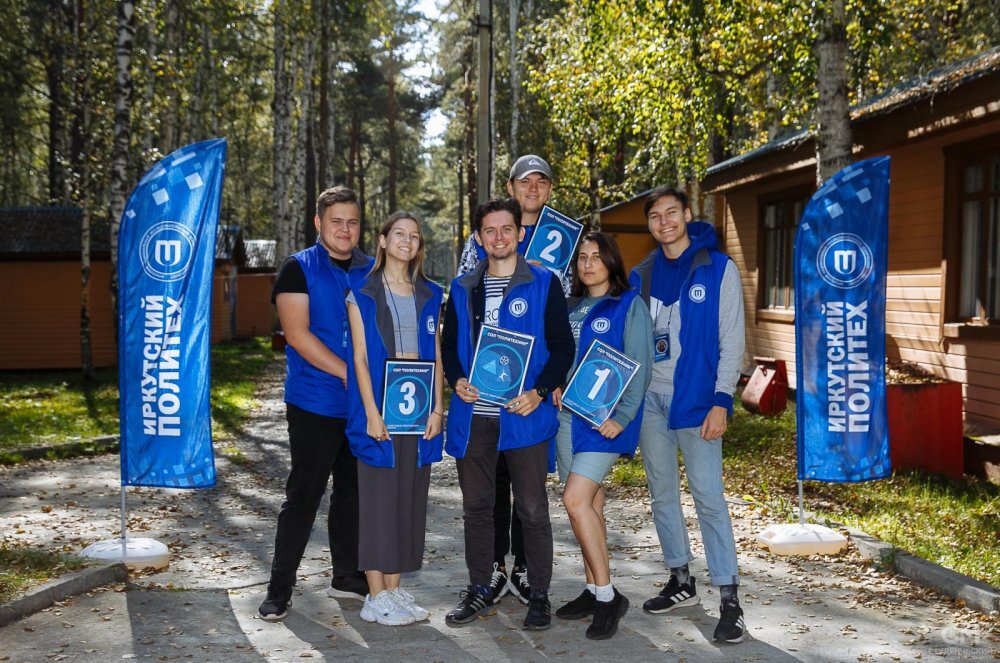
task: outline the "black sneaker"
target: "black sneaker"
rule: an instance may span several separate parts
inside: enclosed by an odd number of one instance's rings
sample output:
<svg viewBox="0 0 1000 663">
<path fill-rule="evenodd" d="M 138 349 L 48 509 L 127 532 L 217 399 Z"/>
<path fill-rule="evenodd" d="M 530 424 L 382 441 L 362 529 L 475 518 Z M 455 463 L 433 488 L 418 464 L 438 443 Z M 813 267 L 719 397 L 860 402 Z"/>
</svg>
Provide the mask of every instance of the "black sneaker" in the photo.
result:
<svg viewBox="0 0 1000 663">
<path fill-rule="evenodd" d="M 594 640 L 602 640 L 611 638 L 617 631 L 619 619 L 627 612 L 629 605 L 629 600 L 615 589 L 612 601 L 602 602 L 595 601 L 594 618 L 586 633 L 586 638 Z"/>
<path fill-rule="evenodd" d="M 734 598 L 723 602 L 721 606 L 721 615 L 713 636 L 715 641 L 734 643 L 742 643 L 745 637 L 745 629 L 744 614 L 738 600 Z"/>
<path fill-rule="evenodd" d="M 596 599 L 595 594 L 585 588 L 583 592 L 576 598 L 560 607 L 555 614 L 559 619 L 574 620 L 580 619 L 594 614 Z"/>
<path fill-rule="evenodd" d="M 696 605 L 700 602 L 700 597 L 697 596 L 695 579 L 692 575 L 686 584 L 679 584 L 676 576 L 671 575 L 669 582 L 658 595 L 646 601 L 643 605 L 643 610 L 649 613 L 656 614 L 667 613 L 678 608 Z"/>
<path fill-rule="evenodd" d="M 369 589 L 366 577 L 364 573 L 359 573 L 350 575 L 334 575 L 331 581 L 331 585 L 327 590 L 327 595 L 332 598 L 346 598 L 363 599 L 369 594 Z"/>
<path fill-rule="evenodd" d="M 509 591 L 509 580 L 504 570 L 501 570 L 498 563 L 494 563 L 494 568 L 489 585 L 490 591 L 490 599 L 494 604 L 504 595 Z"/>
<path fill-rule="evenodd" d="M 551 607 L 546 591 L 537 590 L 531 592 L 528 604 L 528 611 L 522 627 L 526 630 L 545 630 L 551 627 Z"/>
<path fill-rule="evenodd" d="M 492 601 L 488 596 L 477 593 L 473 586 L 469 586 L 467 590 L 463 590 L 460 594 L 460 603 L 445 615 L 445 621 L 449 624 L 458 625 L 470 623 L 480 616 L 489 616 L 496 613 L 496 609 Z"/>
<path fill-rule="evenodd" d="M 277 621 L 283 619 L 287 614 L 289 606 L 292 604 L 291 597 L 291 589 L 286 589 L 276 590 L 269 587 L 267 593 L 265 600 L 261 603 L 258 609 L 258 613 L 262 619 L 270 621 Z"/>
<path fill-rule="evenodd" d="M 518 598 L 523 604 L 528 604 L 530 600 L 531 590 L 528 580 L 527 570 L 526 566 L 522 567 L 515 566 L 510 576 L 509 587 L 510 593 Z"/>
</svg>

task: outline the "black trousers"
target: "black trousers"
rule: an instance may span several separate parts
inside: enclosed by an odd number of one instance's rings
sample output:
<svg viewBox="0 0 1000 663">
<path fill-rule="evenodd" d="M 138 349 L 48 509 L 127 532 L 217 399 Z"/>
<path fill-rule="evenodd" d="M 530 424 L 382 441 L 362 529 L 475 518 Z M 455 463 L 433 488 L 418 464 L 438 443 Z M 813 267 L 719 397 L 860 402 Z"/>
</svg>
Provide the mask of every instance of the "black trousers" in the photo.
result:
<svg viewBox="0 0 1000 663">
<path fill-rule="evenodd" d="M 522 526 L 516 511 L 513 507 L 511 499 L 511 481 L 505 455 L 501 453 L 498 457 L 496 472 L 496 491 L 493 515 L 494 525 L 494 562 L 501 567 L 506 567 L 506 556 L 509 550 L 514 556 L 514 567 L 524 568 L 525 559 Z"/>
<path fill-rule="evenodd" d="M 504 454 L 511 481 L 515 508 L 522 525 L 529 584 L 533 590 L 548 590 L 552 577 L 553 550 L 552 531 L 545 485 L 548 467 L 548 441 L 524 448 L 498 452 L 499 419 L 473 415 L 465 457 L 456 461 L 463 501 L 465 554 L 471 585 L 487 585 L 491 579 L 494 556 L 494 512 L 497 458 L 499 453 Z"/>
<path fill-rule="evenodd" d="M 316 515 L 332 473 L 333 481 L 327 525 L 334 575 L 349 575 L 358 573 L 358 499 L 357 462 L 350 450 L 345 432 L 346 420 L 315 414 L 291 404 L 286 404 L 291 460 L 291 469 L 286 482 L 286 498 L 279 512 L 270 582 L 270 589 L 288 589 L 295 585 L 296 574 L 310 536 Z"/>
</svg>

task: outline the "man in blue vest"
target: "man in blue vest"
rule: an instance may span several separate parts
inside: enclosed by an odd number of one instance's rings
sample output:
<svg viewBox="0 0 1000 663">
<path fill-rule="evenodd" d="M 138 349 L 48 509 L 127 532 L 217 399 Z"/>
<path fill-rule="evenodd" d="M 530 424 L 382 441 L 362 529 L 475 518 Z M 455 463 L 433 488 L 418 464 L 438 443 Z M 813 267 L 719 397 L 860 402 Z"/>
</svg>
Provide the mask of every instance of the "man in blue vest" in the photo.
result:
<svg viewBox="0 0 1000 663">
<path fill-rule="evenodd" d="M 492 598 L 496 601 L 509 591 L 523 603 L 528 604 L 530 593 L 521 525 L 511 502 L 511 483 L 504 456 L 500 454 L 496 474 L 496 502 L 494 508 L 494 568 L 490 583 Z M 516 251 L 524 255 L 543 208 L 551 197 L 554 187 L 553 174 L 546 160 L 536 154 L 526 154 L 517 159 L 511 167 L 506 187 L 508 194 L 516 200 L 521 207 L 523 232 Z M 461 256 L 457 275 L 461 276 L 474 270 L 479 263 L 487 257 L 485 250 L 472 234 L 468 239 Z M 568 295 L 572 281 L 572 268 L 566 271 L 561 282 L 564 293 Z M 508 579 L 506 565 L 506 554 L 513 553 L 513 566 Z"/>
<path fill-rule="evenodd" d="M 693 559 L 680 503 L 678 449 L 683 456 L 689 487 L 695 503 L 712 584 L 719 586 L 721 598 L 720 619 L 713 635 L 717 641 L 737 643 L 744 640 L 745 625 L 737 594 L 739 579 L 734 537 L 722 480 L 722 435 L 726 429 L 744 355 L 744 308 L 739 274 L 732 260 L 718 250 L 714 228 L 706 222 L 692 222 L 686 193 L 662 186 L 650 192 L 643 207 L 650 231 L 659 246 L 631 272 L 630 281 L 648 304 L 654 323 L 654 362 L 652 379 L 646 395 L 639 442 L 651 497 L 654 521 L 670 579 L 661 592 L 644 603 L 644 611 L 659 614 L 699 603 L 694 577 L 689 574 L 688 562 Z"/>
<path fill-rule="evenodd" d="M 328 532 L 333 570 L 329 596 L 364 599 L 369 590 L 363 573 L 358 570 L 358 493 L 356 460 L 350 450 L 345 432 L 347 408 L 347 354 L 350 350 L 345 299 L 351 279 L 367 272 L 373 260 L 357 249 L 360 233 L 360 208 L 354 190 L 338 186 L 321 192 L 316 204 L 316 244 L 289 257 L 282 266 L 271 295 L 285 336 L 287 368 L 285 398 L 292 466 L 286 484 L 286 498 L 279 512 L 268 594 L 258 609 L 262 619 L 274 621 L 286 616 L 298 567 L 308 542 L 319 505 L 332 474 L 333 481 L 328 518 Z"/>
<path fill-rule="evenodd" d="M 541 630 L 550 627 L 550 606 L 548 592 L 552 571 L 553 542 L 545 483 L 550 463 L 550 442 L 558 427 L 555 409 L 548 394 L 564 382 L 575 348 L 563 293 L 558 281 L 548 269 L 529 265 L 516 250 L 522 236 L 521 209 L 515 198 L 491 200 L 477 209 L 472 223 L 476 239 L 488 256 L 473 271 L 452 281 L 442 337 L 442 357 L 445 374 L 454 391 L 447 423 L 447 452 L 456 458 L 463 503 L 466 560 L 471 582 L 459 605 L 446 615 L 446 622 L 453 625 L 467 624 L 480 616 L 496 613 L 490 583 L 494 567 L 494 521 L 495 477 L 498 455 L 503 453 L 512 482 L 515 507 L 521 522 L 530 593 L 524 629 Z M 500 407 L 478 399 L 479 391 L 468 382 L 477 340 L 483 323 L 534 336 L 534 344 L 525 370 L 524 391 Z"/>
</svg>

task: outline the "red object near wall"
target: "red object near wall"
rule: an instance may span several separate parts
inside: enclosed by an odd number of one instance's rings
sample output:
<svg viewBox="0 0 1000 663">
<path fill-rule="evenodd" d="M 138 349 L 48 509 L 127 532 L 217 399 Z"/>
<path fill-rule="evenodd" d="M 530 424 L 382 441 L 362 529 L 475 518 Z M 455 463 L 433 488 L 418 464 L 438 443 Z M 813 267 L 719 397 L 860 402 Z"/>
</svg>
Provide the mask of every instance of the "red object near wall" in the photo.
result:
<svg viewBox="0 0 1000 663">
<path fill-rule="evenodd" d="M 750 411 L 765 416 L 774 416 L 783 412 L 786 408 L 788 383 L 785 361 L 769 357 L 753 357 L 757 365 L 742 393 L 741 400 L 745 408 Z"/>
<path fill-rule="evenodd" d="M 891 460 L 893 469 L 921 469 L 942 474 L 953 479 L 961 478 L 964 470 L 964 453 L 962 407 L 962 384 L 955 382 L 934 383 L 905 383 L 887 384 L 886 393 Z"/>
</svg>

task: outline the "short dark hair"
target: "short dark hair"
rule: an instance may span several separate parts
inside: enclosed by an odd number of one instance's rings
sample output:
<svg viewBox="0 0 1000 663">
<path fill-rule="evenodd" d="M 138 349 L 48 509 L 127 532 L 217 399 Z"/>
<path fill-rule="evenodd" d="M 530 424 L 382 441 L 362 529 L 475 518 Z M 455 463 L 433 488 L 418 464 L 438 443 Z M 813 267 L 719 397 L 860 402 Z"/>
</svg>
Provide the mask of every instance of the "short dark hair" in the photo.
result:
<svg viewBox="0 0 1000 663">
<path fill-rule="evenodd" d="M 666 185 L 652 189 L 647 195 L 643 208 L 644 216 L 648 217 L 649 210 L 655 205 L 660 198 L 665 197 L 674 197 L 680 202 L 683 210 L 688 209 L 689 203 L 688 195 L 682 189 Z"/>
<path fill-rule="evenodd" d="M 356 193 L 353 189 L 343 186 L 337 186 L 327 189 L 320 193 L 316 201 L 316 214 L 321 220 L 327 208 L 335 204 L 342 203 L 353 203 L 360 209 L 359 199 Z"/>
<path fill-rule="evenodd" d="M 517 228 L 520 229 L 522 225 L 522 212 L 519 203 L 512 197 L 501 198 L 497 197 L 489 200 L 485 203 L 477 207 L 474 214 L 472 228 L 473 232 L 479 232 L 482 219 L 487 215 L 491 213 L 505 211 L 513 216 Z"/>
<path fill-rule="evenodd" d="M 599 231 L 587 232 L 580 240 L 574 252 L 572 261 L 573 269 L 572 276 L 571 297 L 581 297 L 587 294 L 586 286 L 582 282 L 576 265 L 582 245 L 586 242 L 594 242 L 597 246 L 601 261 L 609 273 L 609 287 L 608 294 L 612 296 L 618 296 L 631 289 L 625 271 L 623 257 L 614 237 Z"/>
</svg>

